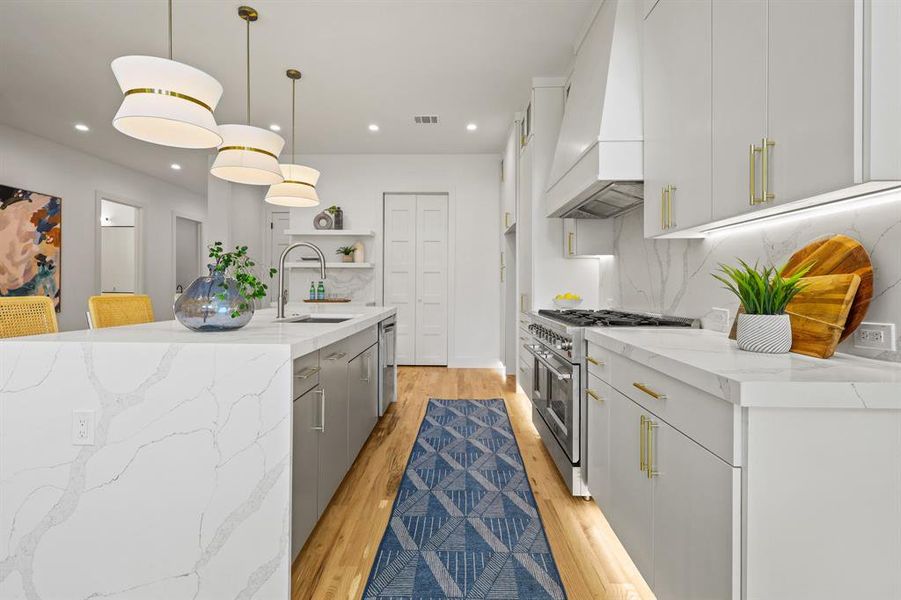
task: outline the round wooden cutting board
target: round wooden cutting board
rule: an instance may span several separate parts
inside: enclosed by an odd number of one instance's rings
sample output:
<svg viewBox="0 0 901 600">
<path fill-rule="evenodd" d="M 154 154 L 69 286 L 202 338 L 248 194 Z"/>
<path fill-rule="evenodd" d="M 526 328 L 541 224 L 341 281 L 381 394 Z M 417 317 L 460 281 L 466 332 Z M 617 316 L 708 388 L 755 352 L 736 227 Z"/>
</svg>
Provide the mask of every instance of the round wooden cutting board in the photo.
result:
<svg viewBox="0 0 901 600">
<path fill-rule="evenodd" d="M 874 277 L 872 264 L 868 253 L 858 241 L 845 235 L 834 235 L 821 238 L 812 242 L 795 252 L 786 264 L 784 275 L 790 275 L 804 265 L 815 262 L 806 276 L 857 274 L 860 278 L 860 282 L 839 341 L 844 340 L 852 334 L 864 319 L 873 295 Z"/>
</svg>

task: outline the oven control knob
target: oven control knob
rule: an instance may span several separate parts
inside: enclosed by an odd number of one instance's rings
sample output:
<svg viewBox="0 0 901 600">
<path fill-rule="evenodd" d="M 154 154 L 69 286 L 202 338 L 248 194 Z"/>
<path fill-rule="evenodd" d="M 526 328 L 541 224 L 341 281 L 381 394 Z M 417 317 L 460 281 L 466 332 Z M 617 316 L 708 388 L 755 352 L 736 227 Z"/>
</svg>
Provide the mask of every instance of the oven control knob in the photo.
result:
<svg viewBox="0 0 901 600">
<path fill-rule="evenodd" d="M 561 349 L 567 351 L 572 349 L 572 342 L 564 341 L 561 345 Z"/>
</svg>

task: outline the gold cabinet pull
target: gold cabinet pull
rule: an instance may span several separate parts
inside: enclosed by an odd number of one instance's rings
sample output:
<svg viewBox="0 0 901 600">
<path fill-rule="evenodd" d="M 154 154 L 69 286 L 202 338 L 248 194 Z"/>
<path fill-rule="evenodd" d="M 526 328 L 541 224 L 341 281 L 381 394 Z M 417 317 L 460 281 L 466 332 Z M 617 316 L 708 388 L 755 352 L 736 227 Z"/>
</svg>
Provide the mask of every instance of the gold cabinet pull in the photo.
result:
<svg viewBox="0 0 901 600">
<path fill-rule="evenodd" d="M 655 463 L 654 452 L 654 429 L 658 427 L 658 424 L 649 419 L 645 419 L 645 426 L 646 428 L 645 439 L 647 447 L 645 452 L 646 460 L 646 471 L 648 479 L 655 477 L 660 474 L 654 467 Z"/>
<path fill-rule="evenodd" d="M 573 232 L 569 232 L 568 235 L 568 254 L 570 256 L 574 256 L 573 243 L 575 233 Z"/>
<path fill-rule="evenodd" d="M 762 191 L 761 202 L 768 202 L 775 199 L 775 194 L 769 191 L 769 175 L 768 171 L 769 163 L 769 150 L 775 145 L 774 141 L 767 138 L 762 138 L 761 150 L 762 156 L 761 160 L 762 166 Z"/>
<path fill-rule="evenodd" d="M 602 367 L 605 366 L 605 363 L 589 355 L 586 355 L 586 360 L 592 364 L 596 366 Z"/>
<path fill-rule="evenodd" d="M 665 393 L 656 392 L 644 384 L 637 382 L 633 382 L 633 386 L 638 389 L 654 398 L 660 400 L 668 398 Z"/>
<path fill-rule="evenodd" d="M 667 195 L 667 227 L 671 228 L 675 226 L 675 223 L 673 217 L 673 192 L 677 189 L 674 185 L 669 185 Z"/>
<path fill-rule="evenodd" d="M 603 399 L 596 391 L 586 387 L 586 391 L 587 395 L 591 397 L 595 400 L 599 402 L 603 401 Z"/>
<path fill-rule="evenodd" d="M 505 271 L 506 267 L 502 264 L 500 267 L 500 282 L 504 283 L 505 279 Z"/>
<path fill-rule="evenodd" d="M 320 372 L 321 367 L 318 366 L 314 367 L 310 367 L 301 372 L 295 373 L 294 377 L 301 380 L 305 380 L 316 374 Z"/>
<path fill-rule="evenodd" d="M 756 189 L 756 167 L 757 155 L 761 153 L 761 148 L 753 144 L 750 144 L 749 151 L 749 205 L 754 206 L 762 202 L 761 198 L 757 196 Z"/>
<path fill-rule="evenodd" d="M 640 451 L 640 469 L 643 473 L 647 469 L 646 452 L 647 451 L 646 438 L 647 429 L 646 424 L 649 420 L 641 414 L 640 419 L 640 437 L 639 441 Z"/>
<path fill-rule="evenodd" d="M 504 224 L 505 228 L 508 228 L 509 226 L 509 220 L 510 214 L 509 212 L 505 212 L 504 215 Z"/>
<path fill-rule="evenodd" d="M 661 189 L 661 229 L 666 230 L 667 228 L 667 186 L 663 186 Z"/>
</svg>

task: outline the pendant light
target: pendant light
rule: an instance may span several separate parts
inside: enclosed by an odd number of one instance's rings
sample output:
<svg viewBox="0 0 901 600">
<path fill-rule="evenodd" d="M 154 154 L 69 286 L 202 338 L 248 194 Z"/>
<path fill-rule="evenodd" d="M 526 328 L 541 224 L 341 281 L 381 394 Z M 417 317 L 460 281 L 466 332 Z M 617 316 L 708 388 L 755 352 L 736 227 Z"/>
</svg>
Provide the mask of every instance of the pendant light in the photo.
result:
<svg viewBox="0 0 901 600">
<path fill-rule="evenodd" d="M 219 131 L 223 139 L 211 170 L 212 175 L 231 182 L 254 185 L 270 185 L 284 181 L 278 162 L 278 156 L 285 143 L 284 138 L 269 130 L 256 127 L 250 125 L 250 24 L 259 18 L 256 10 L 246 5 L 238 8 L 238 16 L 246 22 L 246 52 L 247 56 L 246 75 L 247 81 L 246 124 L 229 124 L 220 126 Z"/>
<path fill-rule="evenodd" d="M 158 57 L 136 55 L 119 57 L 112 61 L 111 67 L 124 96 L 122 103 L 112 122 L 115 129 L 133 138 L 166 146 L 195 149 L 215 147 L 223 142 L 213 115 L 223 92 L 221 84 L 211 76 L 191 66 L 172 60 L 172 0 L 168 0 L 168 59 Z"/>
<path fill-rule="evenodd" d="M 285 182 L 272 185 L 266 194 L 265 201 L 271 204 L 289 207 L 312 207 L 320 204 L 316 188 L 320 172 L 309 167 L 297 164 L 279 164 Z M 288 69 L 286 74 L 292 83 L 292 112 L 291 121 L 292 125 L 291 150 L 291 158 L 295 160 L 295 145 L 296 129 L 295 122 L 296 104 L 295 100 L 296 92 L 296 83 L 301 77 L 300 71 L 293 69 Z"/>
</svg>

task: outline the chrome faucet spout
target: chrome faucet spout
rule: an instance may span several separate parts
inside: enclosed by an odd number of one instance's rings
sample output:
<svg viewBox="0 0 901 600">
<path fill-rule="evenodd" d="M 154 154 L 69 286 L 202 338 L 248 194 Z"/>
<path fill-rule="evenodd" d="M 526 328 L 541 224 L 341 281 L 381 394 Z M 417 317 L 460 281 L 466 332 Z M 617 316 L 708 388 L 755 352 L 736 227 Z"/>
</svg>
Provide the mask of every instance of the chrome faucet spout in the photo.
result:
<svg viewBox="0 0 901 600">
<path fill-rule="evenodd" d="M 320 248 L 312 243 L 304 242 L 298 242 L 288 246 L 282 253 L 279 259 L 278 280 L 277 318 L 282 320 L 285 316 L 285 307 L 287 300 L 286 296 L 287 290 L 285 286 L 285 264 L 288 254 L 297 247 L 305 247 L 313 250 L 316 254 L 320 264 L 320 275 L 322 280 L 326 279 L 326 260 L 324 255 Z"/>
</svg>

